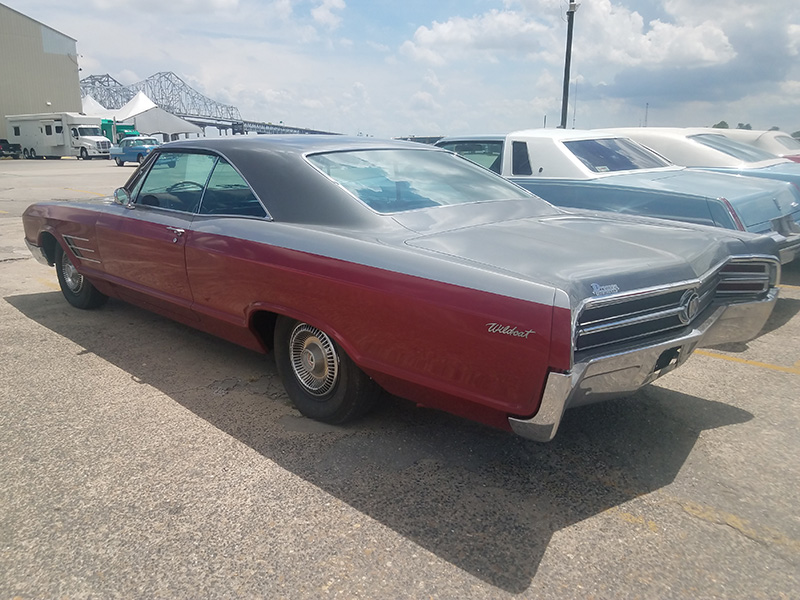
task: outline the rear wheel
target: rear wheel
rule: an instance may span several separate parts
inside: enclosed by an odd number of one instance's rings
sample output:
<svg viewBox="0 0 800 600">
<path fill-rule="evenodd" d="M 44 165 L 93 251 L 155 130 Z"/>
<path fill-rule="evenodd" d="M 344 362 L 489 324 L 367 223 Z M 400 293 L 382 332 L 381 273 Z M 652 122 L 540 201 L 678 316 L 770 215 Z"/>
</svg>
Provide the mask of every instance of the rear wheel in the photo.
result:
<svg viewBox="0 0 800 600">
<path fill-rule="evenodd" d="M 23 148 L 23 152 L 22 154 L 24 159 L 28 159 L 30 158 L 29 151 L 26 147 L 24 150 Z"/>
<path fill-rule="evenodd" d="M 288 395 L 299 411 L 307 417 L 327 423 L 338 424 L 353 420 L 365 414 L 374 404 L 380 393 L 380 387 L 356 366 L 353 362 L 325 332 L 309 324 L 280 316 L 276 324 L 274 350 L 277 369 Z"/>
<path fill-rule="evenodd" d="M 59 284 L 62 292 L 69 303 L 77 308 L 84 309 L 96 308 L 106 303 L 108 297 L 97 290 L 84 276 L 79 273 L 61 246 L 57 244 L 55 250 L 55 263 Z"/>
<path fill-rule="evenodd" d="M 36 159 L 37 157 L 37 155 L 35 149 L 31 148 L 29 154 L 30 158 L 32 159 Z"/>
</svg>

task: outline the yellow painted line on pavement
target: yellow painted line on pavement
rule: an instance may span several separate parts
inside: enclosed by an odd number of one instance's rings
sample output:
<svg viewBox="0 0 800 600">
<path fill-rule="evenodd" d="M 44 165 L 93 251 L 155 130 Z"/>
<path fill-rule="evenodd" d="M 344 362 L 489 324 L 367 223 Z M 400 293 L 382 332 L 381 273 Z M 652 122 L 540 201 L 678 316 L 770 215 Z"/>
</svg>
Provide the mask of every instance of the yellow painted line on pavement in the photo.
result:
<svg viewBox="0 0 800 600">
<path fill-rule="evenodd" d="M 63 188 L 73 191 L 99 196 L 104 196 L 108 194 L 100 193 L 72 188 Z"/>
<path fill-rule="evenodd" d="M 800 286 L 796 286 L 787 284 L 779 284 L 778 288 L 784 289 L 795 290 L 799 290 L 800 292 Z"/>
<path fill-rule="evenodd" d="M 696 350 L 694 354 L 699 354 L 705 356 L 729 361 L 758 367 L 776 371 L 800 375 L 800 361 L 796 362 L 794 366 L 790 367 L 750 360 L 703 350 Z"/>
<path fill-rule="evenodd" d="M 0 214 L 10 214 L 7 211 L 1 210 L 0 209 Z"/>
<path fill-rule="evenodd" d="M 49 279 L 37 278 L 37 282 L 38 282 L 42 284 L 55 290 L 59 290 L 60 288 L 58 284 Z"/>
</svg>

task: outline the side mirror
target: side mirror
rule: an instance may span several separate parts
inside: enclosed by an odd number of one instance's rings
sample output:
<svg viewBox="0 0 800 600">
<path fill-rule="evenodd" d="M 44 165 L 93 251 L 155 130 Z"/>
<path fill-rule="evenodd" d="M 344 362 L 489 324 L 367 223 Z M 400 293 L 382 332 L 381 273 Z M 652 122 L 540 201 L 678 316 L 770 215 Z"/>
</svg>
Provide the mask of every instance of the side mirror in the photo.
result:
<svg viewBox="0 0 800 600">
<path fill-rule="evenodd" d="M 128 206 L 131 202 L 131 198 L 128 192 L 123 188 L 117 188 L 114 192 L 114 202 L 123 206 Z"/>
</svg>

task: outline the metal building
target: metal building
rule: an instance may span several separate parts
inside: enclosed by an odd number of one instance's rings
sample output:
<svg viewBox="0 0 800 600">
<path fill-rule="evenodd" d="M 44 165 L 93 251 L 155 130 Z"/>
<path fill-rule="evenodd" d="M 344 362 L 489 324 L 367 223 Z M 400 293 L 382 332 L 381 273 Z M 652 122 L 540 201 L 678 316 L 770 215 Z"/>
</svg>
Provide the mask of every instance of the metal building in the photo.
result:
<svg viewBox="0 0 800 600">
<path fill-rule="evenodd" d="M 81 98 L 76 40 L 0 3 L 0 138 L 7 138 L 5 115 L 64 111 L 81 112 Z"/>
</svg>

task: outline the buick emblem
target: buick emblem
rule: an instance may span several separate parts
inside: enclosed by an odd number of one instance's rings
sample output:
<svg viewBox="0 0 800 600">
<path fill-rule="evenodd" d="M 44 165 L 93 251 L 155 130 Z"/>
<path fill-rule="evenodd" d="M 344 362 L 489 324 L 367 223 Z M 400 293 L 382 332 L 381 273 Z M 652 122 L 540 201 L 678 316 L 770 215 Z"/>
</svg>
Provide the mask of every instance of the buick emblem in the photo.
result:
<svg viewBox="0 0 800 600">
<path fill-rule="evenodd" d="M 682 324 L 687 324 L 692 321 L 699 311 L 700 305 L 700 296 L 693 290 L 688 290 L 683 296 L 680 303 L 678 316 Z"/>
</svg>

